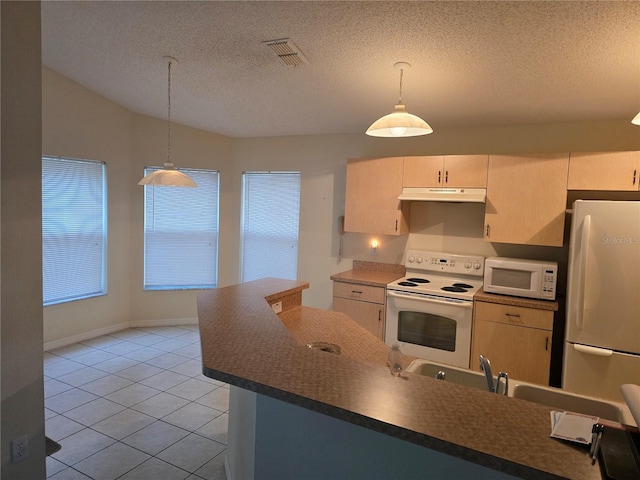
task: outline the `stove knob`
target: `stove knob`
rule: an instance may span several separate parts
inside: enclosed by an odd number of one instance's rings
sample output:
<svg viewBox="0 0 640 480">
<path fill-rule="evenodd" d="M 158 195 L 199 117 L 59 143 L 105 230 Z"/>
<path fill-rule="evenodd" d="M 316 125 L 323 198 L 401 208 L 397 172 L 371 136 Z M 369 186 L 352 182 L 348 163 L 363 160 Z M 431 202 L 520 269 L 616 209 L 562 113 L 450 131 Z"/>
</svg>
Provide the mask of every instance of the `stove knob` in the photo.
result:
<svg viewBox="0 0 640 480">
<path fill-rule="evenodd" d="M 420 264 L 424 261 L 423 260 L 422 257 L 418 257 L 417 259 L 417 263 Z"/>
<path fill-rule="evenodd" d="M 464 267 L 466 269 L 470 269 L 472 267 L 472 263 L 470 262 L 465 262 Z"/>
<path fill-rule="evenodd" d="M 479 270 L 481 268 L 481 264 L 479 262 L 475 262 L 473 266 L 473 267 L 475 270 Z"/>
<path fill-rule="evenodd" d="M 415 261 L 415 257 L 412 255 L 411 254 L 408 258 L 408 262 L 411 263 L 413 263 Z"/>
</svg>

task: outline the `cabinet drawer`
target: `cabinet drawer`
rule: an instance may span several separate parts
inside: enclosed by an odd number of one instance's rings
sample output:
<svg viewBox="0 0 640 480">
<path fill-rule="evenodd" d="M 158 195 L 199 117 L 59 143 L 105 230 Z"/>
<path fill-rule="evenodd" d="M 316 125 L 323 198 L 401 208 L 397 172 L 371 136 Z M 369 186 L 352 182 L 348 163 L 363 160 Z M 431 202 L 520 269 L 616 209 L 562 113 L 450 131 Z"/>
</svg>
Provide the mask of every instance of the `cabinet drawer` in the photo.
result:
<svg viewBox="0 0 640 480">
<path fill-rule="evenodd" d="M 474 314 L 476 321 L 487 321 L 548 330 L 553 330 L 553 313 L 552 311 L 490 303 L 482 302 L 476 302 L 474 307 L 475 311 Z"/>
<path fill-rule="evenodd" d="M 333 296 L 337 297 L 376 303 L 383 304 L 385 303 L 385 297 L 386 289 L 383 287 L 377 287 L 352 283 L 341 282 L 333 281 Z"/>
</svg>

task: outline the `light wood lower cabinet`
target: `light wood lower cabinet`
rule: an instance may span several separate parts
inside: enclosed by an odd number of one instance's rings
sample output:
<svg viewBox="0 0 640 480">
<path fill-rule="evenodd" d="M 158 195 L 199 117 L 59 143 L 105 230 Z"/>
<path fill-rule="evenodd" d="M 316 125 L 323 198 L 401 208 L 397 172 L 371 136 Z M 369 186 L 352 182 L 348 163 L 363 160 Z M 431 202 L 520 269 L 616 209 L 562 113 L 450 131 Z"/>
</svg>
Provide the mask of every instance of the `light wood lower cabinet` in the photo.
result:
<svg viewBox="0 0 640 480">
<path fill-rule="evenodd" d="M 479 358 L 481 354 L 490 360 L 493 374 L 505 372 L 513 379 L 544 385 L 549 385 L 553 325 L 554 311 L 476 301 L 474 305 L 473 343 L 471 364 L 473 370 L 480 371 Z"/>
<path fill-rule="evenodd" d="M 382 340 L 384 339 L 385 318 L 386 304 L 386 289 L 381 287 L 333 281 L 333 310 L 345 313 L 353 320 Z"/>
</svg>

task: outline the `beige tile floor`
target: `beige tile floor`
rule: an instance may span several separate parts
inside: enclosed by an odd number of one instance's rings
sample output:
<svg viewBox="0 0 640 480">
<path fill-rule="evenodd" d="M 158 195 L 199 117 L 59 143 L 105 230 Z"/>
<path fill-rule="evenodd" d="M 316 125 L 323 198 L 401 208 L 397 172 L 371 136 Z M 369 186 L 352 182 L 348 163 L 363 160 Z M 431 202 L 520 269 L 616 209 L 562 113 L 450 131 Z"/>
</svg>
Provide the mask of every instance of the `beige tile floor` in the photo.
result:
<svg viewBox="0 0 640 480">
<path fill-rule="evenodd" d="M 47 479 L 139 480 L 149 479 L 158 480 L 225 480 L 224 461 L 227 439 L 229 390 L 227 385 L 202 375 L 198 328 L 194 325 L 186 326 L 137 328 L 124 330 L 46 352 L 44 356 L 45 388 L 45 434 L 62 445 L 61 450 L 47 458 Z"/>
</svg>

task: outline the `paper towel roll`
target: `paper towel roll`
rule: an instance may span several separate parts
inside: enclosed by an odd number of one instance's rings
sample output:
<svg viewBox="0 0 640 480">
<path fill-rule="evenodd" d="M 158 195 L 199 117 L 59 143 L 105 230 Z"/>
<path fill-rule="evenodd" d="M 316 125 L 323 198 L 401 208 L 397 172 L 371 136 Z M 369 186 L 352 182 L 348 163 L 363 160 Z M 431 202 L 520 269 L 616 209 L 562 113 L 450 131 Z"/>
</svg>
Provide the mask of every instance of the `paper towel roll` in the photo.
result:
<svg viewBox="0 0 640 480">
<path fill-rule="evenodd" d="M 633 384 L 625 384 L 620 386 L 621 391 L 627 405 L 637 425 L 640 426 L 640 386 Z"/>
</svg>

